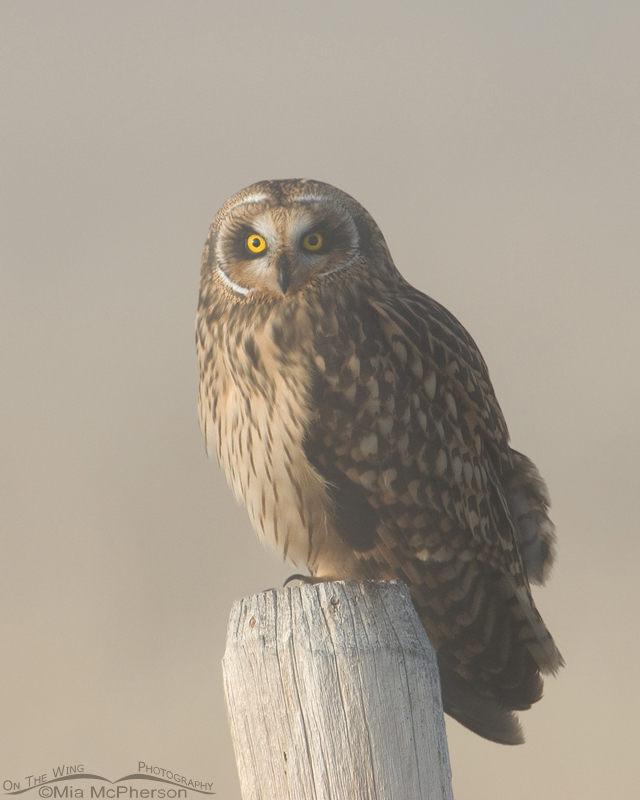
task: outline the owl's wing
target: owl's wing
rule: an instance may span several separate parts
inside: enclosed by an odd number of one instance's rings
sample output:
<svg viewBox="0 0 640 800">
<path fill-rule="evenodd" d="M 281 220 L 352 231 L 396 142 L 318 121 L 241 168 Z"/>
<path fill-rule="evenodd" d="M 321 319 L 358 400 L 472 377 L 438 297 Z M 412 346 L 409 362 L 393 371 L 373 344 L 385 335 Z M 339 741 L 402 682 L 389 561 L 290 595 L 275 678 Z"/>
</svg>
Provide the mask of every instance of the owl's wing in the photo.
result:
<svg viewBox="0 0 640 800">
<path fill-rule="evenodd" d="M 508 432 L 483 360 L 472 338 L 450 313 L 433 300 L 404 283 L 393 295 L 325 297 L 315 343 L 317 379 L 315 398 L 317 416 L 306 443 L 308 458 L 328 483 L 333 500 L 335 524 L 342 537 L 358 554 L 367 575 L 405 580 L 424 624 L 439 653 L 445 710 L 481 734 L 502 741 L 519 741 L 519 729 L 507 709 L 527 708 L 541 696 L 540 671 L 556 671 L 562 660 L 534 605 L 530 593 L 504 488 L 520 467 L 508 443 Z"/>
<path fill-rule="evenodd" d="M 420 343 L 426 339 L 435 369 L 444 377 L 452 377 L 451 394 L 463 407 L 463 421 L 456 432 L 463 431 L 467 442 L 476 436 L 487 444 L 486 453 L 496 472 L 503 510 L 506 501 L 510 525 L 503 527 L 511 528 L 502 540 L 508 550 L 512 545 L 512 533 L 515 533 L 521 562 L 530 583 L 545 583 L 555 557 L 555 529 L 548 516 L 549 496 L 545 483 L 531 460 L 508 446 L 508 430 L 491 383 L 486 365 L 473 339 L 452 314 L 435 301 L 407 285 L 409 291 L 402 295 L 390 298 L 385 304 L 373 303 L 380 313 L 390 318 L 414 345 L 424 353 Z"/>
</svg>

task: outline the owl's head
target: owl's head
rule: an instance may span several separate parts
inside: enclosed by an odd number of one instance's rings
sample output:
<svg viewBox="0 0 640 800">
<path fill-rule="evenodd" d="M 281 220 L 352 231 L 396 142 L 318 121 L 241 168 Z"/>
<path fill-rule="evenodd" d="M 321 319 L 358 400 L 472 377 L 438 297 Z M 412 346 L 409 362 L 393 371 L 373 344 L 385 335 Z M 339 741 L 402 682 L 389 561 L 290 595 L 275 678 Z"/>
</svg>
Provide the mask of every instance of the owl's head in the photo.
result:
<svg viewBox="0 0 640 800">
<path fill-rule="evenodd" d="M 395 271 L 382 235 L 374 220 L 360 204 L 347 194 L 326 183 L 309 180 L 275 180 L 256 183 L 235 195 L 225 203 L 213 221 L 207 242 L 203 263 L 203 279 L 212 279 L 238 299 L 253 296 L 289 297 L 312 283 L 319 283 L 351 270 L 360 270 L 367 265 L 378 264 L 380 271 Z"/>
</svg>

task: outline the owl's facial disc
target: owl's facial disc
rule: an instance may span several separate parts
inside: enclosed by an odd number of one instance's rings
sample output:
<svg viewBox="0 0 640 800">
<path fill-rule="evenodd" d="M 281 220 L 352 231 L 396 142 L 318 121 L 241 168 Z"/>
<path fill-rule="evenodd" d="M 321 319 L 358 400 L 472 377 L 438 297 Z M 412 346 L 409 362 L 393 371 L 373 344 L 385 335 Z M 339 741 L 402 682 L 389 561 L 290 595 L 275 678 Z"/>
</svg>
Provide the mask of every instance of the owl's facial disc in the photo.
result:
<svg viewBox="0 0 640 800">
<path fill-rule="evenodd" d="M 299 197 L 286 205 L 274 207 L 267 199 L 245 200 L 230 209 L 220 225 L 215 249 L 218 271 L 225 285 L 235 293 L 246 296 L 258 291 L 280 296 L 292 294 L 313 280 L 317 280 L 348 267 L 358 253 L 359 239 L 357 226 L 347 210 L 320 197 Z"/>
</svg>

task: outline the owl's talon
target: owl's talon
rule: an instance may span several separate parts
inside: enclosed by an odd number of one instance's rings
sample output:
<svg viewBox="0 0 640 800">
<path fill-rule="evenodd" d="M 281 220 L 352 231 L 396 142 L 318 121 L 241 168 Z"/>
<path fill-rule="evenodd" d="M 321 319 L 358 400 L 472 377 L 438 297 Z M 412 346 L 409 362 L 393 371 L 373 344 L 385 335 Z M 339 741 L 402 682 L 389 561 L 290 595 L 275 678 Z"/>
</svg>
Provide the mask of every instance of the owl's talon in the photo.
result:
<svg viewBox="0 0 640 800">
<path fill-rule="evenodd" d="M 283 588 L 285 588 L 292 584 L 295 581 L 299 581 L 303 585 L 307 585 L 312 584 L 316 581 L 310 576 L 299 574 L 295 574 L 288 577 L 283 584 Z"/>
</svg>

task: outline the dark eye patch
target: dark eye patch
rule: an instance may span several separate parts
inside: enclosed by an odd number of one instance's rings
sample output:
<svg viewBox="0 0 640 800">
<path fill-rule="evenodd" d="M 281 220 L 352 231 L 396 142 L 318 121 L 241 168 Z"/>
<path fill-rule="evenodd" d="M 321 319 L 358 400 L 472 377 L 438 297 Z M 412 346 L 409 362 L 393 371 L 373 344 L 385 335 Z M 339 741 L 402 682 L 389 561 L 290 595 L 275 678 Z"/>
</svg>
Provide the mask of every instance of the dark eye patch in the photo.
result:
<svg viewBox="0 0 640 800">
<path fill-rule="evenodd" d="M 310 253 L 309 249 L 305 249 L 303 243 L 307 237 L 312 237 L 318 233 L 322 238 L 322 243 L 321 247 L 313 251 L 314 254 L 323 254 L 336 249 L 342 249 L 346 250 L 350 247 L 352 238 L 351 231 L 348 226 L 340 220 L 327 215 L 327 217 L 312 225 L 301 234 L 299 241 L 299 247 L 306 253 Z"/>
<path fill-rule="evenodd" d="M 227 253 L 235 260 L 251 260 L 265 256 L 266 250 L 252 253 L 247 244 L 249 237 L 255 233 L 255 229 L 249 225 L 241 225 L 234 230 L 226 245 Z"/>
</svg>

